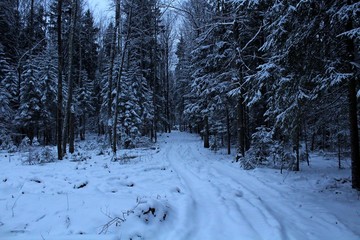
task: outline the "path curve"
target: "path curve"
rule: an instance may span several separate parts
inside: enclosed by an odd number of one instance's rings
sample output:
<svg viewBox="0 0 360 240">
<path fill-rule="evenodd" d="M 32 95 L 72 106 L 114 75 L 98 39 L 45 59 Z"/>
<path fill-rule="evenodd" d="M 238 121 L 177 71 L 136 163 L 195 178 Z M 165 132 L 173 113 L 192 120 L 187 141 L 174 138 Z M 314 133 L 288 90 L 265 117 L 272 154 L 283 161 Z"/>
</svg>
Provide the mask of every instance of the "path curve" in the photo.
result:
<svg viewBox="0 0 360 240">
<path fill-rule="evenodd" d="M 337 220 L 335 216 L 318 206 L 307 203 L 305 209 L 285 196 L 287 189 L 275 188 L 260 179 L 226 161 L 222 161 L 207 149 L 203 149 L 198 137 L 187 133 L 175 132 L 169 135 L 162 147 L 161 153 L 164 161 L 168 163 L 182 184 L 181 188 L 186 199 L 186 203 L 183 209 L 179 209 L 179 218 L 174 230 L 167 239 L 269 239 L 358 239 L 358 237 Z M 319 213 L 314 215 L 314 211 Z M 337 226 L 334 226 L 335 221 Z"/>
</svg>

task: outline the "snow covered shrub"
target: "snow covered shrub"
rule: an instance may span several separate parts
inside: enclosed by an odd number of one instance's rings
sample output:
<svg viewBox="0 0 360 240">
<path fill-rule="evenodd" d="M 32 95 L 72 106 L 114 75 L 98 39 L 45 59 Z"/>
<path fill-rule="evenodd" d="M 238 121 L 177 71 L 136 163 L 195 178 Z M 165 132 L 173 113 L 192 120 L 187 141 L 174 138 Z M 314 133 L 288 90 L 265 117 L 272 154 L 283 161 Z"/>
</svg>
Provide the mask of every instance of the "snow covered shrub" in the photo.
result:
<svg viewBox="0 0 360 240">
<path fill-rule="evenodd" d="M 37 147 L 35 146 L 40 146 L 40 142 L 39 142 L 37 137 L 34 137 L 32 142 L 32 146 Z"/>
<path fill-rule="evenodd" d="M 23 138 L 19 146 L 19 149 L 23 151 L 25 151 L 29 149 L 31 144 L 30 145 L 31 141 L 30 140 L 27 136 Z"/>
<path fill-rule="evenodd" d="M 151 138 L 146 136 L 141 136 L 143 137 L 138 137 L 136 140 L 136 147 L 141 148 L 152 148 L 154 147 L 154 143 L 152 142 Z"/>
<path fill-rule="evenodd" d="M 216 136 L 211 135 L 209 141 L 210 145 L 210 149 L 216 152 L 218 149 L 219 151 L 219 145 L 218 147 L 219 143 L 218 145 L 218 140 Z"/>
<path fill-rule="evenodd" d="M 75 153 L 70 155 L 70 161 L 76 162 L 80 162 L 87 161 L 89 159 L 91 159 L 91 156 L 85 153 L 88 153 L 86 152 L 78 152 L 80 151 L 76 152 Z"/>
<path fill-rule="evenodd" d="M 290 147 L 286 147 L 286 145 L 278 141 L 273 139 L 273 131 L 270 129 L 263 126 L 256 129 L 258 130 L 252 135 L 252 144 L 251 148 L 247 151 L 245 157 L 238 155 L 237 159 L 240 160 L 240 164 L 242 168 L 247 169 L 252 169 L 260 166 L 264 166 L 272 168 L 283 169 L 291 169 L 295 162 L 294 155 Z"/>
<path fill-rule="evenodd" d="M 43 147 L 45 148 L 41 148 L 40 155 L 41 158 L 40 159 L 39 163 L 46 163 L 55 162 L 57 160 L 56 156 L 53 151 L 52 151 L 50 147 Z"/>
<path fill-rule="evenodd" d="M 32 148 L 30 149 L 27 157 L 23 162 L 25 164 L 32 165 L 48 163 L 55 162 L 57 158 L 53 152 L 50 147 L 46 147 L 42 148 Z"/>
<path fill-rule="evenodd" d="M 101 136 L 99 137 L 98 137 L 96 141 L 97 143 L 98 152 L 97 155 L 102 155 L 109 154 L 109 144 L 105 137 L 106 136 Z"/>
<path fill-rule="evenodd" d="M 258 127 L 256 132 L 252 136 L 252 145 L 250 149 L 246 153 L 245 157 L 239 157 L 240 165 L 245 169 L 252 169 L 260 165 L 269 165 L 270 158 L 273 154 L 275 149 L 276 143 L 272 138 L 272 130 L 263 126 L 262 127 Z"/>
<path fill-rule="evenodd" d="M 145 223 L 150 224 L 158 222 L 162 222 L 165 221 L 168 216 L 169 206 L 168 206 L 166 201 L 155 200 L 153 199 L 148 201 L 147 201 L 140 205 L 135 214 Z"/>
<path fill-rule="evenodd" d="M 13 142 L 10 136 L 8 135 L 1 135 L 1 141 L 0 150 L 6 150 L 11 153 L 14 152 L 16 152 L 17 148 L 15 144 Z"/>
<path fill-rule="evenodd" d="M 135 144 L 133 139 L 129 137 L 127 137 L 124 141 L 124 148 L 127 149 L 131 149 L 135 148 Z"/>
</svg>

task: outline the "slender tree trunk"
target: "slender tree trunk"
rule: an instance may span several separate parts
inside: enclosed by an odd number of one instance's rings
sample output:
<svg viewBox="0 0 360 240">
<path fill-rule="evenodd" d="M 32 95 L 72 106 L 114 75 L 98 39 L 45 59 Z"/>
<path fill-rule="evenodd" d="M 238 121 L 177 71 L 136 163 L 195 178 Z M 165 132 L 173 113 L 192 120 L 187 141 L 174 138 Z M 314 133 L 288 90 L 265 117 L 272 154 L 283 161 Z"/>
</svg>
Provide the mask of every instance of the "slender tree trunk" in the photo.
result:
<svg viewBox="0 0 360 240">
<path fill-rule="evenodd" d="M 78 85 L 80 89 L 82 92 L 86 91 L 85 88 L 83 81 L 82 71 L 83 71 L 82 67 L 83 63 L 82 58 L 82 48 L 80 35 L 79 34 L 78 41 L 80 42 L 79 47 L 79 66 L 78 73 L 79 73 L 78 80 Z M 79 117 L 79 130 L 80 138 L 81 140 L 85 140 L 85 123 L 86 113 L 85 109 L 82 109 L 82 113 Z M 85 99 L 82 99 L 82 101 L 85 101 Z"/>
<path fill-rule="evenodd" d="M 166 108 L 167 126 L 167 130 L 170 134 L 171 130 L 171 126 L 170 111 L 170 88 L 169 69 L 169 59 L 170 61 L 169 54 L 169 39 L 167 35 L 166 37 L 166 47 L 165 51 L 166 51 L 165 55 L 166 59 L 165 73 L 166 75 Z"/>
<path fill-rule="evenodd" d="M 245 136 L 246 136 L 244 119 L 244 111 L 245 111 L 242 97 L 240 97 L 237 106 L 237 115 L 238 139 L 238 152 L 243 156 L 241 157 L 245 157 Z"/>
<path fill-rule="evenodd" d="M 75 133 L 74 129 L 75 125 L 75 115 L 72 111 L 70 114 L 69 124 L 70 122 L 69 129 L 69 153 L 73 154 L 75 149 L 74 145 Z"/>
<path fill-rule="evenodd" d="M 30 34 L 29 39 L 30 37 L 30 43 L 31 45 L 28 47 L 32 48 L 32 44 L 34 44 L 35 39 L 34 38 L 34 0 L 31 0 L 30 11 Z"/>
<path fill-rule="evenodd" d="M 63 66 L 62 65 L 63 61 L 62 44 L 62 31 L 61 27 L 62 23 L 62 0 L 58 0 L 57 13 L 58 11 L 57 21 L 58 53 L 58 76 L 57 97 L 57 113 L 56 124 L 57 142 L 58 160 L 62 160 L 63 155 L 62 146 L 62 104 L 63 100 L 62 89 L 62 70 Z"/>
<path fill-rule="evenodd" d="M 349 112 L 350 141 L 351 147 L 351 152 L 352 174 L 352 187 L 355 189 L 360 190 L 360 160 L 359 137 L 358 121 L 357 104 L 357 81 L 359 81 L 358 76 L 355 75 L 355 71 L 354 67 L 349 63 L 357 61 L 355 55 L 359 49 L 358 46 L 356 49 L 355 44 L 353 39 L 347 39 L 345 44 L 346 44 L 347 55 L 348 59 L 347 69 L 349 73 L 354 73 L 348 81 L 348 90 Z M 353 23 L 351 17 L 347 21 L 345 28 L 345 32 L 353 29 Z M 350 5 L 354 2 L 351 0 L 347 0 L 348 5 Z"/>
<path fill-rule="evenodd" d="M 67 140 L 70 140 L 70 144 L 73 148 L 73 144 L 74 139 L 72 138 L 68 139 L 70 134 L 72 134 L 69 129 L 74 130 L 73 126 L 69 126 L 73 123 L 71 115 L 72 108 L 73 94 L 73 75 L 72 77 L 73 59 L 74 35 L 75 29 L 77 16 L 77 1 L 79 0 L 72 0 L 71 15 L 70 33 L 69 40 L 69 52 L 68 56 L 69 60 L 68 66 L 69 64 L 68 77 L 68 90 L 66 107 L 66 111 L 64 123 L 63 136 L 63 153 L 66 154 L 66 150 Z M 72 151 L 73 153 L 73 149 L 71 149 Z"/>
<path fill-rule="evenodd" d="M 226 117 L 227 133 L 227 152 L 230 156 L 231 152 L 231 138 L 230 123 L 230 116 L 229 111 L 227 106 L 226 109 Z"/>
<path fill-rule="evenodd" d="M 338 155 L 338 168 L 340 169 L 342 168 L 341 163 L 341 135 L 339 134 L 337 135 L 337 139 Z"/>
<path fill-rule="evenodd" d="M 117 129 L 118 113 L 118 109 L 120 98 L 121 85 L 121 81 L 124 65 L 125 56 L 130 36 L 131 30 L 132 12 L 132 8 L 131 6 L 130 11 L 129 19 L 128 21 L 127 32 L 125 40 L 124 47 L 121 52 L 121 60 L 119 68 L 118 78 L 116 84 L 116 90 L 115 103 L 114 112 L 113 133 L 113 152 L 115 156 L 117 149 Z M 120 17 L 119 20 L 121 19 Z"/>
<path fill-rule="evenodd" d="M 310 166 L 309 157 L 309 153 L 308 140 L 307 125 L 305 121 L 303 122 L 304 130 L 304 136 L 305 146 L 305 150 L 307 165 Z"/>
<path fill-rule="evenodd" d="M 209 125 L 208 116 L 205 116 L 204 121 L 204 148 L 208 148 L 210 147 L 209 140 Z"/>
<path fill-rule="evenodd" d="M 349 92 L 349 114 L 350 132 L 351 152 L 352 174 L 352 187 L 356 189 L 360 190 L 360 165 L 359 134 L 357 112 L 356 79 L 355 77 L 351 77 L 348 84 Z"/>
<path fill-rule="evenodd" d="M 296 158 L 296 162 L 295 166 L 294 171 L 299 171 L 300 169 L 300 127 L 298 123 L 298 127 L 297 125 L 295 131 L 296 131 L 295 136 L 295 148 Z"/>
<path fill-rule="evenodd" d="M 112 126 L 117 123 L 115 123 L 109 124 L 109 123 L 113 117 L 112 115 L 113 97 L 113 78 L 114 64 L 116 53 L 116 45 L 117 35 L 119 27 L 120 21 L 120 0 L 116 0 L 115 7 L 115 23 L 113 31 L 110 54 L 110 66 L 108 80 L 108 107 L 107 111 L 108 117 L 108 122 L 106 123 L 107 131 L 109 138 L 110 145 L 114 145 L 113 144 Z"/>
</svg>

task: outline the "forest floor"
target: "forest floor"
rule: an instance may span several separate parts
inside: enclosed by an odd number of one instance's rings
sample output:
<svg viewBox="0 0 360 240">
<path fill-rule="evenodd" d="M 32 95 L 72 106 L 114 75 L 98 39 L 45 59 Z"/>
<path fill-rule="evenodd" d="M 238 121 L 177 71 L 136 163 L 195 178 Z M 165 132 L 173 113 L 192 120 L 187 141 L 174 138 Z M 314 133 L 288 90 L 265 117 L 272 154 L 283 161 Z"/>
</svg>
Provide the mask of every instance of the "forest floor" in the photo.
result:
<svg viewBox="0 0 360 240">
<path fill-rule="evenodd" d="M 202 147 L 200 139 L 195 135 L 178 132 L 162 134 L 156 147 L 120 151 L 121 161 L 112 161 L 111 155 L 106 151 L 101 151 L 94 138 L 85 142 L 77 143 L 77 153 L 63 161 L 31 166 L 27 160 L 29 153 L 14 153 L 0 152 L 0 240 L 37 239 L 57 240 L 62 239 L 170 239 L 194 239 L 198 240 L 223 239 L 297 239 L 301 240 L 312 239 L 360 239 L 360 193 L 350 188 L 350 161 L 343 160 L 344 169 L 338 170 L 336 157 L 328 157 L 321 153 L 311 155 L 310 166 L 303 162 L 300 172 L 284 171 L 281 175 L 279 170 L 262 168 L 247 171 L 240 169 L 237 163 L 232 162 L 232 157 L 221 152 L 215 153 Z"/>
</svg>

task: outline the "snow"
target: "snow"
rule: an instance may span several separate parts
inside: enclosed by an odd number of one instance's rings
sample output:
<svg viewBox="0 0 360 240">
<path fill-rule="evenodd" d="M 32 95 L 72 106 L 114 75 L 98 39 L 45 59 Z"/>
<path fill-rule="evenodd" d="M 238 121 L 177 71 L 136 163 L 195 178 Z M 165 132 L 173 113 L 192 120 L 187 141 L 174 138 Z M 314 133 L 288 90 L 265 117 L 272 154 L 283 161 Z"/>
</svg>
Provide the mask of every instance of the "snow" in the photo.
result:
<svg viewBox="0 0 360 240">
<path fill-rule="evenodd" d="M 113 162 L 110 154 L 100 155 L 95 140 L 77 144 L 77 149 L 82 148 L 76 155 L 62 161 L 40 165 L 27 165 L 21 162 L 28 157 L 26 153 L 0 153 L 0 240 L 38 239 L 216 239 L 360 239 L 360 208 L 359 193 L 351 188 L 350 179 L 350 162 L 345 159 L 342 163 L 344 169 L 338 170 L 336 157 L 319 154 L 311 154 L 311 166 L 302 165 L 302 172 L 285 172 L 281 175 L 279 170 L 259 168 L 247 171 L 240 169 L 237 163 L 232 163 L 232 157 L 219 152 L 215 153 L 203 148 L 199 136 L 178 132 L 160 136 L 158 147 L 121 151 L 119 155 L 127 158 L 120 162 Z"/>
</svg>

